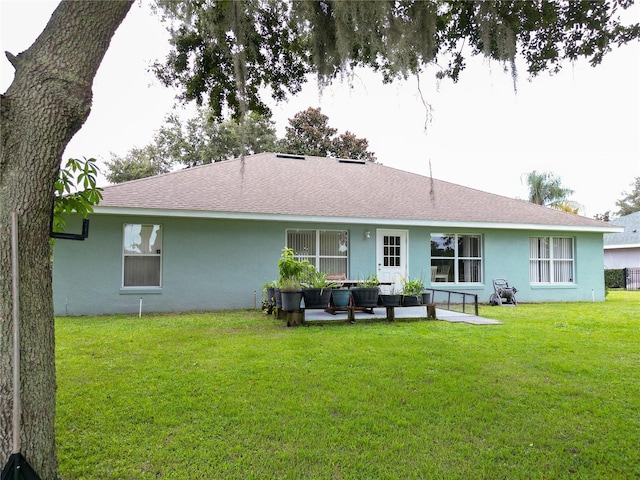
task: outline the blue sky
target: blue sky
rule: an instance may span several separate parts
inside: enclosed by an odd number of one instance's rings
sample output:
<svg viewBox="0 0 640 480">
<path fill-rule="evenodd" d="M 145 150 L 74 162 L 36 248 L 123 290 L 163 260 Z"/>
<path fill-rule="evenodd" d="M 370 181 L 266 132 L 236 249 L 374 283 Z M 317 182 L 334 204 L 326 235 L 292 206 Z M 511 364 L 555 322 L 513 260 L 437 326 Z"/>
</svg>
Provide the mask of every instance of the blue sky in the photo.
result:
<svg viewBox="0 0 640 480">
<path fill-rule="evenodd" d="M 510 74 L 504 73 L 501 65 L 480 59 L 471 60 L 459 83 L 435 81 L 435 66 L 420 78 L 421 94 L 432 107 L 432 119 L 425 130 L 425 108 L 418 94 L 417 80 L 413 79 L 390 85 L 382 85 L 380 77 L 364 70 L 320 92 L 312 80 L 303 92 L 285 103 L 272 106 L 278 131 L 282 136 L 288 118 L 310 106 L 321 107 L 333 127 L 368 139 L 380 162 L 389 166 L 428 175 L 429 167 L 436 178 L 510 197 L 524 198 L 528 192 L 521 176 L 533 170 L 554 172 L 575 193 L 571 198 L 584 206 L 582 213 L 587 216 L 616 209 L 615 204 L 640 171 L 640 45 L 636 42 L 615 50 L 605 58 L 602 65 L 592 69 L 585 61 L 566 65 L 560 74 L 553 76 L 546 74 L 530 80 L 521 64 L 516 93 Z M 133 147 L 148 144 L 168 113 L 176 109 L 186 118 L 193 109 L 173 105 L 175 92 L 162 87 L 147 69 L 153 60 L 162 59 L 168 50 L 167 35 L 160 21 L 150 13 L 147 2 L 138 1 L 116 34 L 94 82 L 94 104 L 90 118 L 68 146 L 64 157 L 94 157 L 101 161 L 109 160 L 111 151 L 122 156 Z M 15 54 L 27 49 L 43 29 L 58 2 L 48 0 L 0 0 L 0 48 Z M 13 77 L 12 67 L 4 57 L 0 60 L 1 90 L 6 91 Z M 638 20 L 640 8 L 636 5 L 631 16 Z"/>
</svg>

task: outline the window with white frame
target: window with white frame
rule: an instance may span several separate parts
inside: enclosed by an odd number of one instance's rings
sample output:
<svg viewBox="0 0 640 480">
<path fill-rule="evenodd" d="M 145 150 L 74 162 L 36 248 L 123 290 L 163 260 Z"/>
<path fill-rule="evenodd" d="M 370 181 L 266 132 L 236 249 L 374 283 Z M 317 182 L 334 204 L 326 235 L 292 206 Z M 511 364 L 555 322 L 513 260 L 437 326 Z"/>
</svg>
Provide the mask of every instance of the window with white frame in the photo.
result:
<svg viewBox="0 0 640 480">
<path fill-rule="evenodd" d="M 293 250 L 296 258 L 299 260 L 307 260 L 312 264 L 320 271 L 327 274 L 340 274 L 347 275 L 348 261 L 348 232 L 341 230 L 287 230 L 287 247 Z"/>
<path fill-rule="evenodd" d="M 482 283 L 482 236 L 465 234 L 431 234 L 431 282 L 476 283 Z"/>
<path fill-rule="evenodd" d="M 153 224 L 124 224 L 123 233 L 123 287 L 161 287 L 162 240 L 162 230 L 161 225 Z"/>
<path fill-rule="evenodd" d="M 574 283 L 574 251 L 573 238 L 569 237 L 530 237 L 530 283 Z"/>
</svg>

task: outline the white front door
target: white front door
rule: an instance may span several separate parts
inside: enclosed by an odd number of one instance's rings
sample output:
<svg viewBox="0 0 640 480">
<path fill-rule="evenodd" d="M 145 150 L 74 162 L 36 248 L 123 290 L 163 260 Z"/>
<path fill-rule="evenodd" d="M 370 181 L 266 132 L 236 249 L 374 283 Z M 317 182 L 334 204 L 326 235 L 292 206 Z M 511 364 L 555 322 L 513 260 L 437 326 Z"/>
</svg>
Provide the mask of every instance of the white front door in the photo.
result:
<svg viewBox="0 0 640 480">
<path fill-rule="evenodd" d="M 381 286 L 382 293 L 388 293 L 392 289 L 400 292 L 402 288 L 401 278 L 407 278 L 408 272 L 408 232 L 405 230 L 396 230 L 378 229 L 376 234 L 377 244 L 377 274 L 380 281 L 385 282 L 393 282 L 393 286 Z"/>
</svg>

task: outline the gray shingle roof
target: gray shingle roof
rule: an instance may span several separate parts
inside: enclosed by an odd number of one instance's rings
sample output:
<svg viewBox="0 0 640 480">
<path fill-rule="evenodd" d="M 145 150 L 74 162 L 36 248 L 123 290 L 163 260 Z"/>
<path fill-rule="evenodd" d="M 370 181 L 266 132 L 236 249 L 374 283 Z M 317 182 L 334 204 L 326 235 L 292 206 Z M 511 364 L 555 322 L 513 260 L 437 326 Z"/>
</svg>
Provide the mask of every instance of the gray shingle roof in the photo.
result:
<svg viewBox="0 0 640 480">
<path fill-rule="evenodd" d="M 158 210 L 158 214 L 192 215 L 210 213 L 244 214 L 245 218 L 275 216 L 303 219 L 312 219 L 391 222 L 413 224 L 515 224 L 535 226 L 565 226 L 581 230 L 612 231 L 603 222 L 454 184 L 374 163 L 340 160 L 332 158 L 287 156 L 271 153 L 264 153 L 247 157 L 183 170 L 106 187 L 96 213 L 114 213 L 126 210 Z"/>
<path fill-rule="evenodd" d="M 624 216 L 620 217 L 611 221 L 611 224 L 624 228 L 624 232 L 607 234 L 604 235 L 604 247 L 610 247 L 626 245 L 631 246 L 636 246 L 640 245 L 640 211 Z"/>
</svg>

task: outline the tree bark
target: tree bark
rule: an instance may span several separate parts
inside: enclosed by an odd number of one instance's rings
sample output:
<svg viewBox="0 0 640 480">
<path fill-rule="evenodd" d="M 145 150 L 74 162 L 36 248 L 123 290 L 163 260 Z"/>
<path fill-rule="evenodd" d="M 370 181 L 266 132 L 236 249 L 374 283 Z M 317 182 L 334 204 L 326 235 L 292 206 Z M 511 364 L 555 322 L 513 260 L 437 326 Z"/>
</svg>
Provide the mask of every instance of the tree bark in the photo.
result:
<svg viewBox="0 0 640 480">
<path fill-rule="evenodd" d="M 30 48 L 17 56 L 7 53 L 7 57 L 15 69 L 15 77 L 7 92 L 0 97 L 0 125 L 2 136 L 0 142 L 0 462 L 4 465 L 13 449 L 11 416 L 13 401 L 12 371 L 13 357 L 10 211 L 18 213 L 18 241 L 20 325 L 21 337 L 21 452 L 42 479 L 58 479 L 58 464 L 54 430 L 56 393 L 54 332 L 49 224 L 53 200 L 53 189 L 66 145 L 87 119 L 91 107 L 93 79 L 116 30 L 131 8 L 132 0 L 111 0 L 107 1 L 64 1 L 57 7 L 45 29 Z"/>
</svg>

